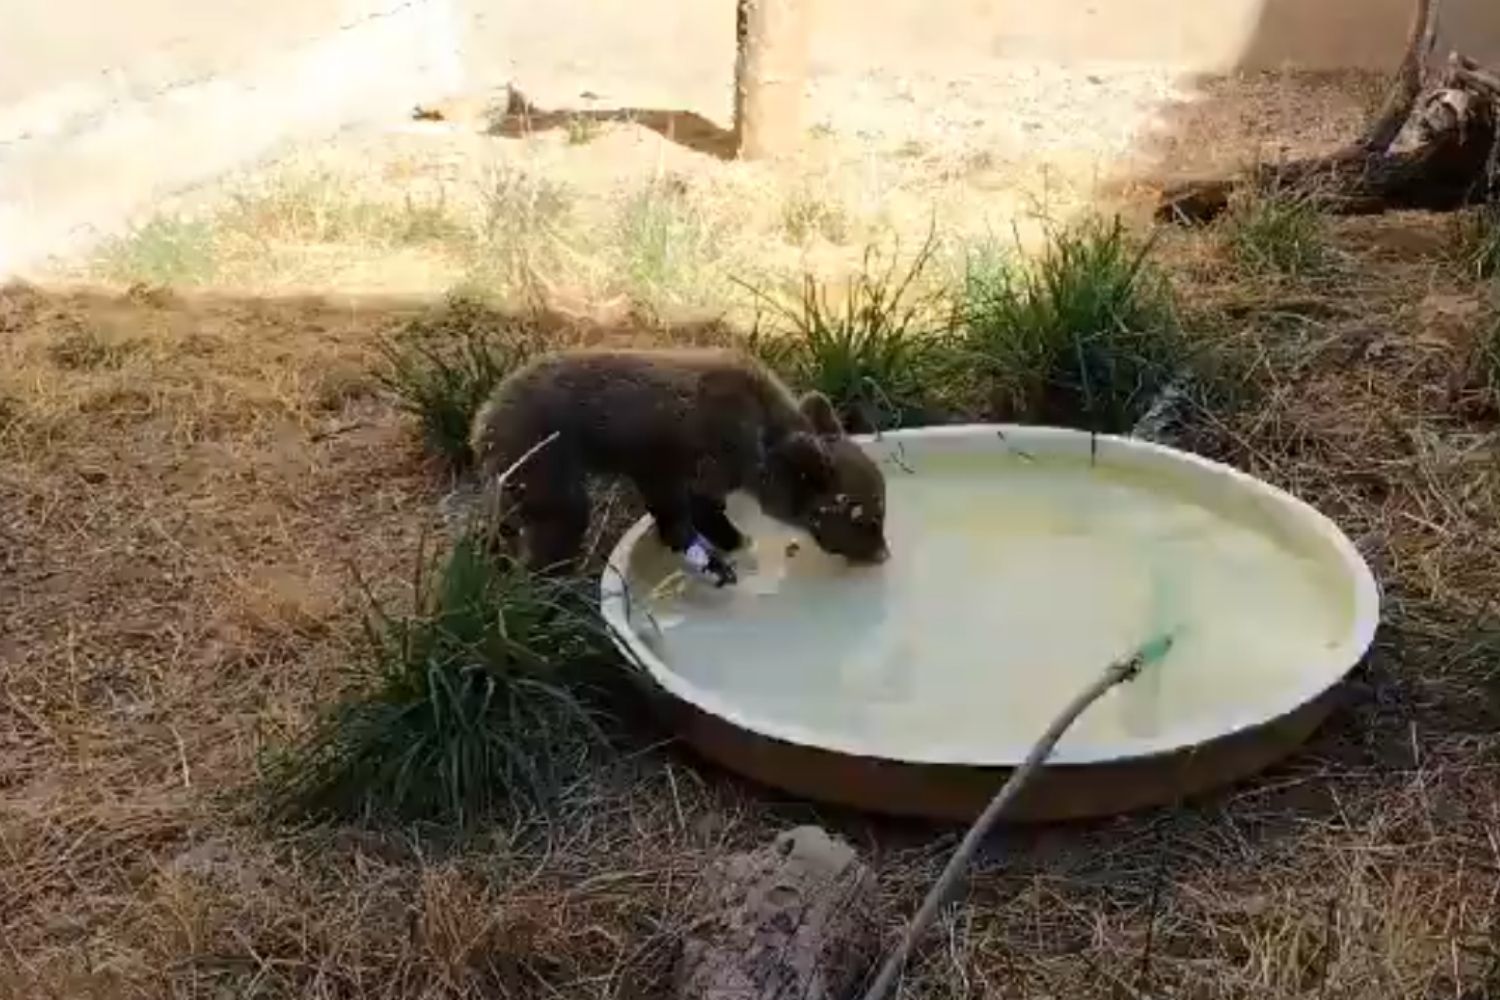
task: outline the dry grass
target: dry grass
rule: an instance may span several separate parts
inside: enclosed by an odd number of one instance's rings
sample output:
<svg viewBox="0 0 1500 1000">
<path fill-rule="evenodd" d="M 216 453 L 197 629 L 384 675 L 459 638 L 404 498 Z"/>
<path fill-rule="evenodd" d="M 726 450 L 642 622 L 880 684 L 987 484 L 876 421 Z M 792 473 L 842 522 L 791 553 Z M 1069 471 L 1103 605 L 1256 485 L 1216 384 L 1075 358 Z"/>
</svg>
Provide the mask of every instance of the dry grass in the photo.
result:
<svg viewBox="0 0 1500 1000">
<path fill-rule="evenodd" d="M 1490 279 L 1500 275 L 1500 204 L 1493 203 L 1469 211 L 1459 216 L 1455 228 L 1459 259 L 1479 279 Z"/>
<path fill-rule="evenodd" d="M 347 572 L 355 566 L 390 607 L 410 606 L 411 561 L 425 532 L 444 533 L 440 504 L 452 483 L 374 377 L 381 337 L 437 307 L 393 300 L 290 297 L 297 287 L 534 290 L 559 311 L 540 327 L 554 340 L 715 339 L 716 328 L 652 334 L 669 308 L 717 302 L 731 272 L 761 288 L 807 270 L 829 280 L 858 266 L 865 245 L 899 233 L 914 247 L 934 215 L 985 226 L 976 205 L 1018 211 L 1021 167 L 961 134 L 879 135 L 896 155 L 837 154 L 791 182 L 744 164 L 705 164 L 612 124 L 532 141 L 506 172 L 420 184 L 404 173 L 376 193 L 335 183 L 250 185 L 238 206 L 189 206 L 115 258 L 109 274 L 148 282 L 127 292 L 12 289 L 0 294 L 0 996 L 22 998 L 213 997 L 661 997 L 703 867 L 794 822 L 818 819 L 850 837 L 878 869 L 883 924 L 892 939 L 952 847 L 950 832 L 814 810 L 746 786 L 666 745 L 646 721 L 618 765 L 567 791 L 558 823 L 498 826 L 462 840 L 429 830 L 264 827 L 252 818 L 247 794 L 261 749 L 297 733 L 350 686 L 360 613 Z M 906 999 L 1006 996 L 1401 1000 L 1500 996 L 1500 736 L 1500 627 L 1493 610 L 1500 542 L 1500 418 L 1478 375 L 1497 313 L 1435 219 L 1333 222 L 1324 236 L 1342 266 L 1289 281 L 1230 267 L 1215 240 L 1173 235 L 1160 245 L 1182 306 L 1181 327 L 1217 344 L 1223 364 L 1189 443 L 1300 493 L 1338 520 L 1378 568 L 1387 622 L 1344 707 L 1306 749 L 1269 773 L 1205 801 L 1100 823 L 1004 834 L 906 981 Z M 1089 130 L 1036 104 L 1021 139 L 1056 143 Z M 599 184 L 555 167 L 566 149 L 635 171 Z M 1317 118 L 1291 106 L 1242 118 L 1273 133 Z M 930 123 L 924 101 L 886 102 L 849 128 L 874 128 L 893 108 Z M 253 297 L 154 289 L 160 279 L 180 287 L 258 285 Z M 589 320 L 647 312 L 647 326 Z"/>
<path fill-rule="evenodd" d="M 657 323 L 717 311 L 746 317 L 752 308 L 732 279 L 775 285 L 811 270 L 824 281 L 858 271 L 866 245 L 917 247 L 934 221 L 957 241 L 1018 223 L 1031 240 L 1045 228 L 1035 213 L 1059 220 L 1086 209 L 1098 191 L 1097 162 L 1070 157 L 1067 171 L 1041 170 L 987 148 L 980 153 L 946 135 L 897 143 L 872 121 L 850 135 L 819 128 L 804 161 L 784 164 L 727 163 L 666 141 L 643 125 L 566 115 L 556 129 L 502 144 L 477 135 L 401 139 L 355 135 L 315 148 L 295 150 L 277 163 L 162 204 L 132 231 L 108 243 L 84 268 L 63 267 L 66 278 L 242 289 L 281 293 L 328 289 L 440 294 L 461 283 L 471 291 L 612 320 L 631 313 Z M 1144 121 L 1137 92 L 1131 121 Z"/>
<path fill-rule="evenodd" d="M 238 802 L 263 743 L 296 731 L 345 686 L 358 609 L 340 567 L 353 563 L 391 600 L 410 600 L 401 581 L 442 486 L 405 421 L 367 382 L 378 334 L 411 317 L 411 306 L 220 300 L 141 292 L 122 296 L 12 290 L 4 295 L 6 424 L 1 453 L 5 581 L 0 832 L 0 993 L 19 996 L 657 997 L 690 911 L 683 900 L 706 863 L 807 815 L 653 743 L 647 730 L 629 759 L 570 792 L 562 823 L 492 830 L 473 841 L 344 828 L 298 833 L 257 827 Z M 1331 237 L 1355 260 L 1332 284 L 1287 291 L 1230 272 L 1205 243 L 1174 237 L 1165 247 L 1194 328 L 1210 320 L 1233 351 L 1243 409 L 1206 414 L 1194 443 L 1307 497 L 1340 521 L 1381 571 L 1388 621 L 1349 705 L 1302 754 L 1262 778 L 1203 803 L 1084 827 L 1006 834 L 974 879 L 970 906 L 954 912 L 911 973 L 902 996 L 1487 997 L 1498 987 L 1495 930 L 1499 627 L 1489 617 L 1500 541 L 1496 422 L 1449 391 L 1472 335 L 1489 320 L 1469 279 L 1447 263 L 1436 223 L 1407 219 L 1337 224 Z M 910 826 L 837 815 L 822 817 L 873 853 L 890 933 L 928 885 L 950 840 Z"/>
<path fill-rule="evenodd" d="M 1327 241 L 1327 221 L 1310 197 L 1294 192 L 1272 191 L 1241 195 L 1221 225 L 1229 254 L 1241 267 L 1266 274 L 1277 274 L 1292 278 L 1315 274 L 1327 270 L 1333 264 Z"/>
</svg>

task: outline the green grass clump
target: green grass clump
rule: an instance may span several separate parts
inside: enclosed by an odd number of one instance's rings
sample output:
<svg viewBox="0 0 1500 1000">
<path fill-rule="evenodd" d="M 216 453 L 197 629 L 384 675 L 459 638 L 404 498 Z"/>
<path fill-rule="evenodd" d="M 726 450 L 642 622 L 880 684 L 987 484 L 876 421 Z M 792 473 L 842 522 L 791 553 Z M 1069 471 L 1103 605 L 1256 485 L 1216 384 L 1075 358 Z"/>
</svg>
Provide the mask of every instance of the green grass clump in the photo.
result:
<svg viewBox="0 0 1500 1000">
<path fill-rule="evenodd" d="M 123 236 L 105 242 L 98 255 L 97 268 L 106 278 L 123 282 L 139 282 L 155 285 L 193 285 L 210 281 L 218 271 L 214 227 L 206 221 L 159 214 Z"/>
<path fill-rule="evenodd" d="M 363 666 L 372 683 L 326 712 L 302 738 L 271 753 L 262 771 L 267 808 L 272 818 L 467 822 L 497 814 L 520 818 L 545 813 L 565 789 L 585 775 L 607 743 L 586 677 L 609 654 L 608 634 L 576 580 L 535 575 L 508 558 L 489 555 L 482 540 L 463 537 L 435 573 L 418 572 L 416 609 L 408 616 L 390 616 L 372 598 Z"/>
<path fill-rule="evenodd" d="M 808 244 L 816 235 L 834 244 L 842 244 L 848 239 L 850 227 L 848 214 L 843 205 L 828 195 L 804 185 L 790 193 L 782 202 L 782 227 L 788 239 L 799 246 Z"/>
<path fill-rule="evenodd" d="M 519 320 L 497 313 L 478 300 L 455 295 L 436 315 L 409 322 L 396 336 L 380 343 L 384 366 L 376 373 L 382 385 L 395 396 L 400 406 L 418 419 L 427 445 L 456 469 L 464 469 L 473 461 L 468 441 L 473 417 L 497 385 L 533 353 L 536 343 L 532 330 Z"/>
<path fill-rule="evenodd" d="M 1267 192 L 1251 193 L 1233 205 L 1223 224 L 1225 241 L 1232 257 L 1241 267 L 1256 273 L 1298 277 L 1326 272 L 1332 261 L 1326 218 L 1310 198 L 1292 191 L 1275 190 Z"/>
<path fill-rule="evenodd" d="M 1000 419 L 1058 423 L 1103 432 L 1127 431 L 1186 359 L 1169 283 L 1150 261 L 1151 244 L 1132 241 L 1120 221 L 1089 220 L 1053 234 L 1039 259 L 1021 266 L 990 244 L 969 252 L 959 293 L 960 330 L 951 381 L 973 408 Z"/>
<path fill-rule="evenodd" d="M 1500 203 L 1491 203 L 1462 214 L 1458 222 L 1458 243 L 1463 264 L 1478 280 L 1486 280 L 1500 275 Z"/>
<path fill-rule="evenodd" d="M 491 171 L 481 190 L 482 215 L 473 248 L 475 279 L 493 286 L 502 293 L 538 296 L 541 276 L 562 271 L 568 250 L 566 233 L 574 202 L 573 195 L 565 186 L 533 170 L 507 165 Z"/>
<path fill-rule="evenodd" d="M 1500 413 L 1500 314 L 1490 318 L 1487 327 L 1478 334 L 1467 360 L 1468 382 L 1483 410 L 1491 414 Z"/>
<path fill-rule="evenodd" d="M 758 321 L 749 348 L 801 390 L 815 389 L 830 397 L 848 431 L 862 433 L 928 422 L 936 404 L 935 385 L 947 343 L 948 309 L 939 296 L 927 289 L 922 279 L 933 259 L 934 241 L 930 238 L 909 265 L 901 267 L 895 256 L 883 266 L 875 250 L 867 250 L 860 272 L 849 281 L 840 301 L 832 299 L 826 286 L 806 274 L 793 302 L 755 288 L 748 289 L 773 317 L 769 331 Z"/>
<path fill-rule="evenodd" d="M 682 182 L 671 177 L 652 182 L 623 201 L 616 228 L 616 269 L 632 299 L 649 311 L 662 316 L 676 307 L 691 306 L 711 301 L 715 283 L 710 271 L 718 254 L 715 237 L 703 213 L 694 204 Z"/>
<path fill-rule="evenodd" d="M 400 208 L 390 213 L 384 227 L 385 236 L 394 244 L 407 246 L 436 245 L 443 246 L 460 244 L 467 238 L 467 230 L 463 221 L 448 205 L 446 195 L 440 189 L 433 197 L 423 198 L 406 195 Z"/>
<path fill-rule="evenodd" d="M 575 114 L 569 116 L 566 122 L 567 141 L 569 145 L 585 145 L 593 141 L 600 134 L 602 126 L 599 118 L 589 115 Z"/>
<path fill-rule="evenodd" d="M 401 202 L 374 200 L 351 191 L 349 181 L 327 171 L 293 172 L 288 171 L 258 185 L 233 193 L 227 206 L 214 219 L 223 232 L 254 242 L 355 243 L 377 246 L 408 246 L 461 243 L 466 237 L 466 228 L 441 189 L 424 197 L 407 193 Z"/>
</svg>

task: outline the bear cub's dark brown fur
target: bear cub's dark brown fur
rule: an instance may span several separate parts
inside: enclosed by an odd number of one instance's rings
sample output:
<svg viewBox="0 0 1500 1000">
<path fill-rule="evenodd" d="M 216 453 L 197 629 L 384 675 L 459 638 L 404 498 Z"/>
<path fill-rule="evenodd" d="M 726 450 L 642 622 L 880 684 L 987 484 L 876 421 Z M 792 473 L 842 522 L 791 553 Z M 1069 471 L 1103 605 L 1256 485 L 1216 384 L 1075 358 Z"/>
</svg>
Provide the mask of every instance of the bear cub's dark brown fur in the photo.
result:
<svg viewBox="0 0 1500 1000">
<path fill-rule="evenodd" d="M 623 476 L 635 483 L 665 545 L 681 555 L 700 537 L 721 553 L 740 548 L 745 539 L 725 514 L 725 497 L 739 489 L 754 495 L 768 515 L 807 531 L 823 550 L 863 562 L 881 561 L 888 555 L 884 534 L 885 480 L 875 463 L 845 434 L 827 398 L 814 392 L 798 400 L 767 368 L 747 355 L 728 350 L 578 350 L 548 354 L 530 362 L 503 381 L 475 418 L 471 441 L 483 481 L 489 484 L 541 440 L 558 435 L 514 470 L 505 487 L 519 520 L 526 561 L 536 567 L 556 566 L 576 557 L 588 525 L 589 503 L 585 480 L 590 472 Z M 723 583 L 733 579 L 733 570 L 715 552 L 709 568 Z"/>
</svg>

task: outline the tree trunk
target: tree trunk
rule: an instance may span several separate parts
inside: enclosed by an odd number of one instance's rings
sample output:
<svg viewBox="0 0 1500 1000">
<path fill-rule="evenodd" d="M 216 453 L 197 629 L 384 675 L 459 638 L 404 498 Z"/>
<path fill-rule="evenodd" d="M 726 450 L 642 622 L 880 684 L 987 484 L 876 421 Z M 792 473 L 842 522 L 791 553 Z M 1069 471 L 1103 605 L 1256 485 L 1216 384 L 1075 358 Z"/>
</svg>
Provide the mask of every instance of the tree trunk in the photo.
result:
<svg viewBox="0 0 1500 1000">
<path fill-rule="evenodd" d="M 1380 111 L 1355 145 L 1366 153 L 1382 154 L 1388 150 L 1406 123 L 1422 89 L 1424 71 L 1435 42 L 1439 0 L 1416 0 L 1405 52 L 1394 81 L 1387 94 Z"/>
<path fill-rule="evenodd" d="M 734 124 L 738 154 L 746 159 L 773 157 L 794 152 L 799 146 L 805 125 L 803 121 L 809 45 L 811 0 L 737 0 L 737 49 Z"/>
</svg>

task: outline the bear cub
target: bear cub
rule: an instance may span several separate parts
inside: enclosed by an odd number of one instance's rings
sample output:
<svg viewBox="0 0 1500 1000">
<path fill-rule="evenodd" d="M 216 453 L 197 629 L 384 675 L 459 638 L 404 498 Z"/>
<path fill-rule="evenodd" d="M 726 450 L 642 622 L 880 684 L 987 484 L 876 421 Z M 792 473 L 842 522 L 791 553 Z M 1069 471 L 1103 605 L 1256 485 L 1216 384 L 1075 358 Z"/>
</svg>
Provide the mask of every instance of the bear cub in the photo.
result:
<svg viewBox="0 0 1500 1000">
<path fill-rule="evenodd" d="M 725 498 L 736 489 L 753 495 L 768 515 L 807 532 L 823 550 L 861 563 L 881 562 L 889 555 L 884 532 L 885 480 L 875 463 L 846 435 L 827 397 L 814 392 L 797 399 L 767 367 L 741 352 L 713 349 L 675 350 L 586 349 L 557 352 L 537 357 L 505 379 L 476 414 L 470 439 L 480 472 L 487 486 L 542 440 L 556 436 L 521 463 L 506 482 L 507 498 L 518 517 L 524 559 L 535 569 L 558 567 L 576 558 L 588 526 L 590 506 L 586 483 L 589 473 L 621 476 L 634 482 L 663 542 L 695 571 L 721 586 L 737 579 L 726 555 L 743 546 L 745 538 L 725 514 Z"/>
</svg>

